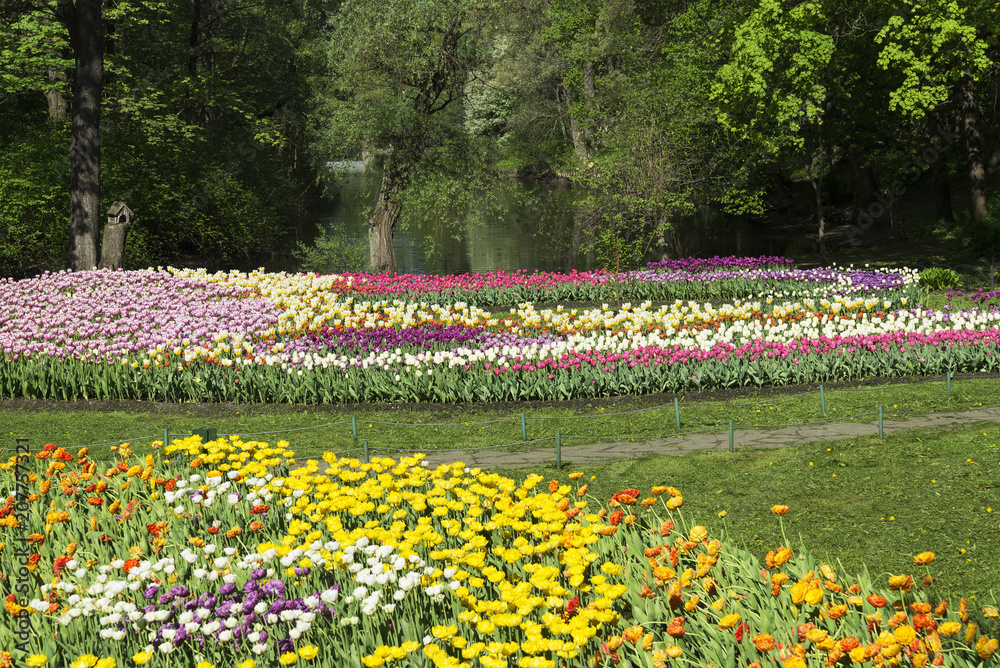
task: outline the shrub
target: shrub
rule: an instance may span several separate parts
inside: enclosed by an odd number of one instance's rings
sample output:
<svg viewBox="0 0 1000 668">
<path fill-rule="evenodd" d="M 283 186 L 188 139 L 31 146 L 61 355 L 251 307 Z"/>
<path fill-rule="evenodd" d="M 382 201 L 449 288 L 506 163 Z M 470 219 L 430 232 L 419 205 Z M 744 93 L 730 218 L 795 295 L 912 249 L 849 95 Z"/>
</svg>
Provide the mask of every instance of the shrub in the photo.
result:
<svg viewBox="0 0 1000 668">
<path fill-rule="evenodd" d="M 947 268 L 937 267 L 933 267 L 924 270 L 920 273 L 919 278 L 920 285 L 930 290 L 936 290 L 951 289 L 959 286 L 960 278 L 958 274 L 953 270 Z"/>
</svg>

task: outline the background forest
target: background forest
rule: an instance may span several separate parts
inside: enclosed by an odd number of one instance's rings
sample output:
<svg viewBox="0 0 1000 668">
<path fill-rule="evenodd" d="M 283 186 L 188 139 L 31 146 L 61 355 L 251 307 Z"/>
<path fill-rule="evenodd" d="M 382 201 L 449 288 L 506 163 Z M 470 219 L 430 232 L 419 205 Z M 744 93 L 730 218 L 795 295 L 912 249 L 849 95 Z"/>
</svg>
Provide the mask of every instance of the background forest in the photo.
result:
<svg viewBox="0 0 1000 668">
<path fill-rule="evenodd" d="M 821 263 L 831 239 L 842 245 L 884 228 L 901 237 L 906 225 L 888 214 L 900 196 L 921 192 L 937 232 L 965 241 L 969 253 L 996 256 L 999 202 L 991 201 L 991 171 L 1000 166 L 999 3 L 994 0 L 825 0 L 798 2 L 696 0 L 0 0 L 0 276 L 95 266 L 101 226 L 110 203 L 123 200 L 136 214 L 125 249 L 124 266 L 257 267 L 288 256 L 309 203 L 322 196 L 332 162 L 361 159 L 378 167 L 380 183 L 370 212 L 372 247 L 364 256 L 373 271 L 396 271 L 391 237 L 414 215 L 462 218 L 471 209 L 489 210 L 512 179 L 569 179 L 586 194 L 579 204 L 584 240 L 607 266 L 627 266 L 653 244 L 669 250 L 676 221 L 706 209 L 802 224 Z"/>
</svg>

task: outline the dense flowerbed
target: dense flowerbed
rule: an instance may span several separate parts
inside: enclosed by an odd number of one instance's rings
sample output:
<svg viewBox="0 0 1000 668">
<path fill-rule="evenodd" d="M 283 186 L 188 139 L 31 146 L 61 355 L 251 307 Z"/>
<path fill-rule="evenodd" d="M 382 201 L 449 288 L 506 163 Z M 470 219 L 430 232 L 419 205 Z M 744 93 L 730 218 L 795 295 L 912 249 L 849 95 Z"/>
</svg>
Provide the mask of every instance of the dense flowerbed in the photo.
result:
<svg viewBox="0 0 1000 668">
<path fill-rule="evenodd" d="M 999 370 L 1000 311 L 970 302 L 971 308 L 923 309 L 916 272 L 905 270 L 831 269 L 795 270 L 781 257 L 674 261 L 635 272 L 525 273 L 453 276 L 403 276 L 283 274 L 162 270 L 48 274 L 24 281 L 0 281 L 0 397 L 316 403 L 392 401 L 456 402 L 551 399 L 845 380 L 870 377 Z M 648 295 L 646 302 L 587 308 L 537 305 L 562 300 L 602 302 L 627 294 Z"/>
<path fill-rule="evenodd" d="M 666 666 L 992 665 L 997 648 L 997 610 L 933 599 L 929 551 L 912 559 L 919 572 L 893 575 L 884 583 L 847 575 L 783 545 L 768 554 L 764 564 L 683 515 L 684 497 L 673 487 L 621 491 L 604 504 L 588 496 L 583 474 L 571 474 L 575 487 L 531 475 L 522 483 L 457 463 L 431 470 L 417 456 L 364 463 L 327 454 L 322 473 L 316 460 L 296 467 L 287 443 L 246 442 L 234 437 L 205 444 L 195 435 L 139 459 L 122 445 L 116 462 L 98 464 L 54 446 L 0 465 L 0 489 L 11 490 L 0 510 L 0 591 L 5 597 L 0 666 L 196 666 L 200 668 L 295 665 L 350 666 Z M 789 508 L 776 505 L 777 522 Z"/>
</svg>

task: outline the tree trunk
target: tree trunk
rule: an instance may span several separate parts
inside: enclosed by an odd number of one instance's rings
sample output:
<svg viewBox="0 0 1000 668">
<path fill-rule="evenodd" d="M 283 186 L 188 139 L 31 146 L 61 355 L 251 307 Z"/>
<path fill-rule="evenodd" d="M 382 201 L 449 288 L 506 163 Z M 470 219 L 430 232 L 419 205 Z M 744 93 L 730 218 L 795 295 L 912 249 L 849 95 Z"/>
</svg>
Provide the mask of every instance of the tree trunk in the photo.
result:
<svg viewBox="0 0 1000 668">
<path fill-rule="evenodd" d="M 193 80 L 197 75 L 198 51 L 200 36 L 201 0 L 193 0 L 193 14 L 190 29 L 188 51 L 188 74 Z"/>
<path fill-rule="evenodd" d="M 583 65 L 583 82 L 584 99 L 589 109 L 593 103 L 595 95 L 595 87 L 594 66 L 593 62 L 589 61 Z M 582 131 L 584 139 L 588 142 L 592 142 L 593 138 L 589 127 L 583 126 Z"/>
<path fill-rule="evenodd" d="M 573 144 L 575 153 L 580 161 L 585 163 L 588 158 L 588 152 L 584 138 L 584 133 L 579 122 L 573 112 L 573 100 L 568 88 L 564 85 L 563 90 L 566 100 L 570 125 L 570 134 Z"/>
<path fill-rule="evenodd" d="M 385 273 L 395 276 L 397 269 L 393 238 L 395 227 L 401 213 L 400 188 L 399 179 L 393 167 L 386 164 L 377 201 L 369 221 L 370 269 L 373 273 Z"/>
<path fill-rule="evenodd" d="M 128 231 L 131 225 L 131 221 L 123 223 L 108 223 L 104 228 L 101 249 L 101 261 L 98 267 L 115 270 L 123 268 L 124 250 Z"/>
<path fill-rule="evenodd" d="M 62 122 L 67 120 L 68 116 L 68 104 L 66 98 L 57 89 L 51 89 L 45 92 L 47 102 L 49 118 L 54 121 Z M 68 78 L 64 71 L 60 71 L 54 68 L 48 68 L 48 79 L 53 82 L 67 82 Z"/>
<path fill-rule="evenodd" d="M 810 183 L 814 189 L 816 202 L 816 208 L 818 223 L 818 246 L 820 257 L 820 264 L 825 267 L 826 261 L 825 234 L 825 219 L 822 199 L 824 163 L 824 147 L 821 133 L 818 139 L 818 150 L 812 160 L 806 164 L 806 172 Z M 818 168 L 814 177 L 813 169 L 818 159 Z"/>
<path fill-rule="evenodd" d="M 935 164 L 933 174 L 934 181 L 933 185 L 935 206 L 938 224 L 948 228 L 955 224 L 949 178 L 949 171 L 946 157 L 941 155 Z"/>
<path fill-rule="evenodd" d="M 856 187 L 856 204 L 859 209 L 863 209 L 877 200 L 876 196 L 879 191 L 876 178 L 873 170 L 871 166 L 863 166 L 860 158 L 852 151 L 848 156 L 855 179 Z"/>
<path fill-rule="evenodd" d="M 97 263 L 97 243 L 100 214 L 101 164 L 100 118 L 103 77 L 104 30 L 101 12 L 102 0 L 76 0 L 75 8 L 69 14 L 69 26 L 70 42 L 75 54 L 76 70 L 73 91 L 70 156 L 70 209 L 68 267 L 75 271 L 92 269 Z"/>
<path fill-rule="evenodd" d="M 961 94 L 961 101 L 963 121 L 963 131 L 967 149 L 970 183 L 972 198 L 972 215 L 975 222 L 981 222 L 987 215 L 987 205 L 985 183 L 985 168 L 981 154 L 980 137 L 975 99 L 975 83 L 967 72 L 963 79 Z"/>
</svg>

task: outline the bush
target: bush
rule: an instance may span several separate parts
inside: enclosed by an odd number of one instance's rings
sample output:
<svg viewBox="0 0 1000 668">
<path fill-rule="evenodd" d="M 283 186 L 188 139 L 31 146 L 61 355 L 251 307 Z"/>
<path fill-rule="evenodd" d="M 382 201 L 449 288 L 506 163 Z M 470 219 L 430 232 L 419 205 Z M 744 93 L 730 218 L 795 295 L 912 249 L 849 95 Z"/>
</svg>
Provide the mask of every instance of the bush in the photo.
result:
<svg viewBox="0 0 1000 668">
<path fill-rule="evenodd" d="M 960 282 L 960 277 L 956 272 L 947 268 L 937 267 L 933 267 L 924 270 L 920 273 L 919 278 L 920 285 L 930 290 L 939 290 L 950 289 L 958 287 Z"/>
</svg>

